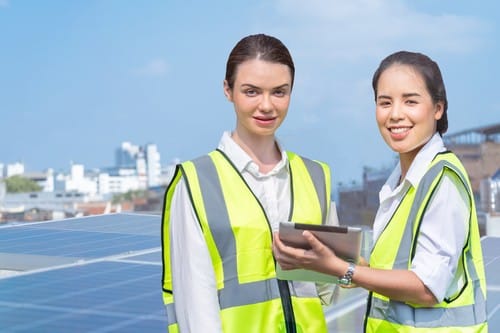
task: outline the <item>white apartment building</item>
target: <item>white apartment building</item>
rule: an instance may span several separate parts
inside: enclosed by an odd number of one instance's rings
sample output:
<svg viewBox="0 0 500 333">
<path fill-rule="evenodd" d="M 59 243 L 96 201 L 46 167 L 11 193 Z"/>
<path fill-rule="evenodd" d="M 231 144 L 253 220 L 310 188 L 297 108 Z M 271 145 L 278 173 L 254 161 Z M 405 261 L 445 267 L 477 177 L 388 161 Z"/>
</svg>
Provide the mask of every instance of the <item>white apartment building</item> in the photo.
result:
<svg viewBox="0 0 500 333">
<path fill-rule="evenodd" d="M 119 169 L 135 169 L 137 176 L 139 179 L 139 189 L 147 189 L 145 188 L 161 185 L 161 157 L 157 147 L 157 145 L 149 143 L 144 146 L 133 145 L 129 142 L 122 142 L 121 146 L 115 151 L 115 166 Z"/>
<path fill-rule="evenodd" d="M 55 182 L 54 173 L 53 169 L 49 168 L 44 172 L 26 172 L 22 174 L 22 176 L 31 180 L 35 182 L 41 187 L 43 192 L 53 192 L 55 189 Z"/>
<path fill-rule="evenodd" d="M 85 169 L 83 164 L 72 164 L 70 169 L 70 173 L 68 174 L 59 173 L 55 179 L 55 189 L 59 191 L 66 192 L 78 192 L 93 196 L 100 194 L 98 191 L 98 185 L 94 178 L 85 176 Z"/>
<path fill-rule="evenodd" d="M 29 179 L 37 183 L 41 187 L 43 192 L 50 192 L 54 191 L 54 174 L 53 169 L 50 168 L 43 172 L 26 172 L 24 164 L 20 162 L 5 165 L 0 163 L 0 178 L 8 178 L 14 176 L 21 176 Z"/>
<path fill-rule="evenodd" d="M 25 170 L 24 163 L 18 162 L 14 162 L 16 163 L 8 164 L 4 167 L 3 174 L 4 178 L 8 178 L 15 175 L 20 175 L 24 174 Z"/>
<path fill-rule="evenodd" d="M 19 162 L 12 164 L 0 164 L 1 175 L 7 178 L 16 175 L 21 175 L 37 182 L 42 188 L 42 192 L 73 193 L 78 193 L 99 200 L 108 199 L 114 194 L 125 193 L 129 191 L 143 190 L 165 184 L 165 178 L 162 172 L 160 154 L 155 144 L 148 144 L 144 146 L 133 145 L 129 142 L 123 142 L 115 152 L 115 167 L 107 168 L 100 170 L 85 170 L 84 164 L 72 163 L 68 174 L 64 173 L 54 174 L 53 168 L 43 172 L 34 172 L 26 173 L 24 164 Z"/>
<path fill-rule="evenodd" d="M 161 175 L 162 171 L 160 159 L 160 154 L 155 144 L 147 144 L 145 148 L 145 153 L 147 169 L 146 173 L 147 175 L 148 187 L 153 187 L 161 185 Z"/>
<path fill-rule="evenodd" d="M 108 199 L 114 194 L 124 193 L 133 190 L 146 189 L 146 182 L 145 177 L 140 177 L 136 169 L 114 168 L 109 168 L 105 170 L 93 170 L 86 172 L 83 164 L 72 164 L 70 174 L 58 174 L 56 177 L 56 190 L 68 192 L 79 192 L 91 196 L 97 200 Z"/>
<path fill-rule="evenodd" d="M 110 194 L 127 193 L 125 192 L 146 189 L 145 175 L 140 175 L 136 169 L 130 169 L 116 168 L 106 175 L 108 176 L 101 179 L 104 181 L 106 177 L 107 184 L 101 184 L 102 187 L 107 185 Z"/>
</svg>

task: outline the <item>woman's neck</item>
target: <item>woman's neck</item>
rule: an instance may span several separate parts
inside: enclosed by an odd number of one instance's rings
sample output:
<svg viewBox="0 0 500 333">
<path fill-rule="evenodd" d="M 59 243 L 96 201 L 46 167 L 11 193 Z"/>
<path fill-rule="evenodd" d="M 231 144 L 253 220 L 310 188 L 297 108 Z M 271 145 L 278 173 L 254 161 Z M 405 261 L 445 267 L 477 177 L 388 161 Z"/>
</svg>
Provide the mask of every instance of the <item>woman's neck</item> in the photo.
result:
<svg viewBox="0 0 500 333">
<path fill-rule="evenodd" d="M 258 166 L 261 173 L 267 173 L 273 169 L 278 164 L 281 159 L 281 154 L 276 143 L 274 136 L 262 137 L 257 138 L 243 137 L 236 132 L 233 132 L 231 136 L 236 143 L 245 151 Z"/>
<path fill-rule="evenodd" d="M 407 173 L 417 154 L 417 152 L 413 151 L 408 153 L 400 154 L 400 163 L 401 173 L 400 182 L 402 182 L 405 178 Z"/>
</svg>

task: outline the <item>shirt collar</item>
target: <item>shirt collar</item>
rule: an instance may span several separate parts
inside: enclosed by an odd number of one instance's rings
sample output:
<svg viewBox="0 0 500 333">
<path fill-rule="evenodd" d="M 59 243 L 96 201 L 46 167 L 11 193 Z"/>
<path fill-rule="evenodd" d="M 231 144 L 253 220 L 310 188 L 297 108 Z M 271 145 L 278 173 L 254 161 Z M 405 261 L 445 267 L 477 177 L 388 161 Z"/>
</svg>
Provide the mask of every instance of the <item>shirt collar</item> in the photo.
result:
<svg viewBox="0 0 500 333">
<path fill-rule="evenodd" d="M 232 139 L 230 131 L 225 131 L 223 134 L 218 146 L 218 148 L 226 154 L 230 159 L 240 173 L 247 171 L 253 174 L 259 174 L 257 165 L 245 151 Z M 277 139 L 275 139 L 278 147 L 281 153 L 281 160 L 268 175 L 272 175 L 277 173 L 288 166 L 288 160 L 286 152 L 282 149 L 281 145 Z"/>
<path fill-rule="evenodd" d="M 418 184 L 423 176 L 427 170 L 429 165 L 437 154 L 441 152 L 446 150 L 444 143 L 439 133 L 437 131 L 426 144 L 422 148 L 417 154 L 413 162 L 412 162 L 405 178 L 407 180 L 414 186 Z"/>
<path fill-rule="evenodd" d="M 401 166 L 399 161 L 394 169 L 381 189 L 380 196 L 381 201 L 392 193 L 399 188 L 405 188 L 409 185 L 415 186 L 418 184 L 425 173 L 429 165 L 437 154 L 446 150 L 444 143 L 439 133 L 437 131 L 417 154 L 408 171 L 404 180 L 402 180 L 399 186 L 401 174 Z"/>
</svg>

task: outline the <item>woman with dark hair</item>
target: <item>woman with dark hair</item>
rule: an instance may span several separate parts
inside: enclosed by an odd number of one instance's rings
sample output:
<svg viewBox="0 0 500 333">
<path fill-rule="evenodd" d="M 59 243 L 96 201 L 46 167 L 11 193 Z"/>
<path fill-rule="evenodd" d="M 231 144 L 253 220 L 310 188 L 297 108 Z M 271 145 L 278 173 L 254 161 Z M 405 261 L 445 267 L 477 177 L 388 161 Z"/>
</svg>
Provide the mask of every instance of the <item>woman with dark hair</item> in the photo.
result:
<svg viewBox="0 0 500 333">
<path fill-rule="evenodd" d="M 283 269 L 302 267 L 341 277 L 339 282 L 346 287 L 359 286 L 370 291 L 365 321 L 365 332 L 487 332 L 486 297 L 486 284 L 478 224 L 473 194 L 465 168 L 454 154 L 445 148 L 441 135 L 447 131 L 447 101 L 445 88 L 438 65 L 428 57 L 420 53 L 402 51 L 392 54 L 383 60 L 373 76 L 373 87 L 376 105 L 376 119 L 381 135 L 388 146 L 399 154 L 399 162 L 379 193 L 380 205 L 373 226 L 374 243 L 368 266 L 349 263 L 339 258 L 309 232 L 303 232 L 313 249 L 308 252 L 286 246 L 275 236 L 274 252 Z"/>
<path fill-rule="evenodd" d="M 288 49 L 276 38 L 262 34 L 246 36 L 237 43 L 229 55 L 223 87 L 224 95 L 233 104 L 236 116 L 235 130 L 224 132 L 217 149 L 206 155 L 178 165 L 172 180 L 166 191 L 164 203 L 162 233 L 163 265 L 163 297 L 166 305 L 170 332 L 236 332 L 240 333 L 311 332 L 327 332 L 320 296 L 325 291 L 310 282 L 291 282 L 277 279 L 272 247 L 272 235 L 281 221 L 323 224 L 330 222 L 330 169 L 326 164 L 308 159 L 284 150 L 275 137 L 275 133 L 287 115 L 294 79 L 295 68 Z"/>
</svg>

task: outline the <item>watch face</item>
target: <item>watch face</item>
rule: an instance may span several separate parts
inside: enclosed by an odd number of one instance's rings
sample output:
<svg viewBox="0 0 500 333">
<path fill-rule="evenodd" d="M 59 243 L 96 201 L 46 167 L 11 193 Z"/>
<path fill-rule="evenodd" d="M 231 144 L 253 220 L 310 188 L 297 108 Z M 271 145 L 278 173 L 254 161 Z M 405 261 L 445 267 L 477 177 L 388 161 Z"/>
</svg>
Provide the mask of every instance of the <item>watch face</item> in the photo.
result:
<svg viewBox="0 0 500 333">
<path fill-rule="evenodd" d="M 355 270 L 354 264 L 350 263 L 347 271 L 345 275 L 339 278 L 338 282 L 339 284 L 347 286 L 351 284 L 352 280 L 352 277 L 354 273 L 354 268 Z"/>
<path fill-rule="evenodd" d="M 350 284 L 350 280 L 344 277 L 338 280 L 338 282 L 339 284 L 344 285 L 348 285 Z"/>
</svg>

